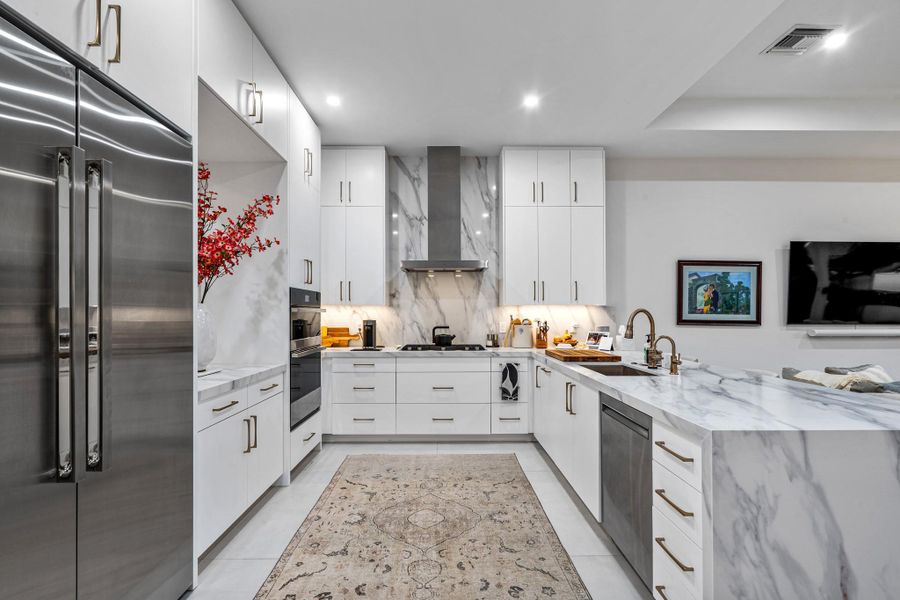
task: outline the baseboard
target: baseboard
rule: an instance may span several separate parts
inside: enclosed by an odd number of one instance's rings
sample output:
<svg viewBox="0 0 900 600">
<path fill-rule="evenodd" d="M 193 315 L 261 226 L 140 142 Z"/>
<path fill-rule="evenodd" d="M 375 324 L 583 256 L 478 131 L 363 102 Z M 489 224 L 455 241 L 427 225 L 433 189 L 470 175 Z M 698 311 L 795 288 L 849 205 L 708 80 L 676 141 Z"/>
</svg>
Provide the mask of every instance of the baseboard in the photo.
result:
<svg viewBox="0 0 900 600">
<path fill-rule="evenodd" d="M 533 442 L 536 438 L 531 434 L 465 434 L 443 435 L 395 434 L 367 435 L 353 435 L 323 434 L 322 443 L 453 443 L 476 442 L 482 443 L 487 442 Z"/>
</svg>

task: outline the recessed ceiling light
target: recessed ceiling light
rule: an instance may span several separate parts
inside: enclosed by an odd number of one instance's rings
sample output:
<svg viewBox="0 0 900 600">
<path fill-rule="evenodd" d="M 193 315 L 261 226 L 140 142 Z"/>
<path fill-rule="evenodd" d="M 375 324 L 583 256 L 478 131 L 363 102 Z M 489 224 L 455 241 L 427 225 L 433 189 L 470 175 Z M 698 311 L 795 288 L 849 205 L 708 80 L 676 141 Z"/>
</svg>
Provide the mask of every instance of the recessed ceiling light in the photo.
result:
<svg viewBox="0 0 900 600">
<path fill-rule="evenodd" d="M 849 36 L 843 32 L 837 31 L 828 35 L 823 42 L 823 47 L 827 49 L 836 49 L 842 47 L 846 42 Z"/>
<path fill-rule="evenodd" d="M 329 106 L 336 107 L 341 107 L 341 98 L 336 95 L 328 95 L 326 98 L 326 102 Z"/>
<path fill-rule="evenodd" d="M 540 104 L 540 99 L 537 95 L 533 94 L 529 94 L 524 97 L 523 102 L 523 106 L 526 108 L 535 108 Z"/>
</svg>

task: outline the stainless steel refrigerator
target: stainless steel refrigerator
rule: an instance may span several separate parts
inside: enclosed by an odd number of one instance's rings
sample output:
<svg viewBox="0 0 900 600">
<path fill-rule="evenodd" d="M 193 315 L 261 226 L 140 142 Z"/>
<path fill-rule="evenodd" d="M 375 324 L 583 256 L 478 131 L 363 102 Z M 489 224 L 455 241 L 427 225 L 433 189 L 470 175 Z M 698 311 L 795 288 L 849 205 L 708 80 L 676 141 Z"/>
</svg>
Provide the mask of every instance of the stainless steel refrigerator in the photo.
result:
<svg viewBox="0 0 900 600">
<path fill-rule="evenodd" d="M 177 599 L 192 583 L 192 276 L 193 185 L 191 140 L 104 79 L 0 4 L 0 599 Z"/>
</svg>

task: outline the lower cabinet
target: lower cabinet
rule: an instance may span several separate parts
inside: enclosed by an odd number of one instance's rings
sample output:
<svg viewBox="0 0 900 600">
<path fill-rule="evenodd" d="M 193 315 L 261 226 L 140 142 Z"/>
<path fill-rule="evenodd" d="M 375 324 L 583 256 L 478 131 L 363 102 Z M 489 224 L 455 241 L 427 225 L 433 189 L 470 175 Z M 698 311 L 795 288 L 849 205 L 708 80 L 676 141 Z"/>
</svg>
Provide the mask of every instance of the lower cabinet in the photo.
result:
<svg viewBox="0 0 900 600">
<path fill-rule="evenodd" d="M 322 437 L 322 413 L 319 411 L 290 432 L 290 469 L 292 469 L 315 448 L 321 443 Z"/>
<path fill-rule="evenodd" d="M 280 392 L 197 432 L 196 469 L 197 535 L 197 554 L 202 553 L 214 542 L 282 475 L 284 468 L 284 395 Z M 248 390 L 244 388 L 228 395 L 243 394 L 245 403 Z"/>
<path fill-rule="evenodd" d="M 332 405 L 332 433 L 336 435 L 373 435 L 396 434 L 396 409 L 395 404 L 368 404 L 342 403 Z"/>
<path fill-rule="evenodd" d="M 424 404 L 416 404 L 408 403 L 397 405 L 397 434 L 404 434 L 439 435 L 443 434 L 458 435 L 475 435 L 491 433 L 491 403 L 473 404 L 463 404 L 459 403 L 445 404 L 430 403 Z"/>
</svg>

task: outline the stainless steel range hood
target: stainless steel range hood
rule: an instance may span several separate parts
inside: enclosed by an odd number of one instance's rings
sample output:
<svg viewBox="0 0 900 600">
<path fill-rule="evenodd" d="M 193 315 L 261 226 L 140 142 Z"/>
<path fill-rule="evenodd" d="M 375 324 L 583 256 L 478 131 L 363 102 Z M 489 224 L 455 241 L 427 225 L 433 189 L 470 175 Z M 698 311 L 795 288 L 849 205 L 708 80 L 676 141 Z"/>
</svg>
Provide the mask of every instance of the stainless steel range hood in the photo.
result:
<svg viewBox="0 0 900 600">
<path fill-rule="evenodd" d="M 461 237 L 460 146 L 429 146 L 427 150 L 428 185 L 427 190 L 428 214 L 428 258 L 423 260 L 403 260 L 400 267 L 407 272 L 481 272 L 487 268 L 487 260 L 461 260 Z"/>
</svg>

